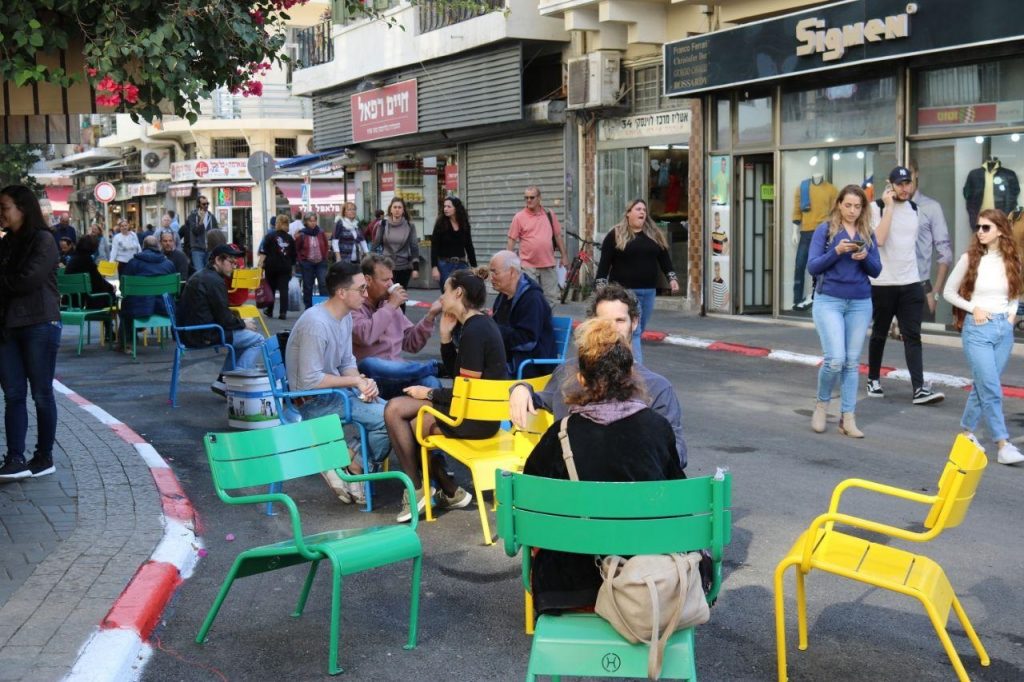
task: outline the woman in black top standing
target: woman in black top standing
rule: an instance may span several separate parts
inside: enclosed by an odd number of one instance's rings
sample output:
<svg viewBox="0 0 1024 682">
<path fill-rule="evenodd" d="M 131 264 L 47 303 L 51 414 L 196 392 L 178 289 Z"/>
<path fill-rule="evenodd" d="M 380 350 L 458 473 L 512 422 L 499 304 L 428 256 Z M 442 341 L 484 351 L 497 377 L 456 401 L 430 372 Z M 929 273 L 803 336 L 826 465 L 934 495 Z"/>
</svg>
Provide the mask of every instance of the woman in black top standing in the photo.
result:
<svg viewBox="0 0 1024 682">
<path fill-rule="evenodd" d="M 0 470 L 0 482 L 53 474 L 52 451 L 55 439 L 57 415 L 53 386 L 56 358 L 61 336 L 61 327 L 56 272 L 58 268 L 57 246 L 45 222 L 37 198 L 26 186 L 13 185 L 0 190 L 0 226 L 7 234 L 0 242 L 0 387 L 3 391 L 6 405 L 4 422 L 7 445 L 6 459 Z M 31 462 L 26 463 L 24 456 L 28 420 L 26 386 L 31 386 L 37 421 L 37 446 Z"/>
<path fill-rule="evenodd" d="M 508 378 L 503 340 L 496 324 L 483 310 L 486 304 L 487 290 L 483 279 L 468 269 L 453 272 L 448 279 L 440 300 L 443 312 L 439 326 L 442 359 L 449 376 L 502 380 Z M 416 468 L 418 448 L 412 424 L 422 406 L 429 404 L 446 413 L 451 411 L 452 390 L 414 386 L 403 389 L 407 396 L 390 399 L 385 407 L 384 418 L 392 445 L 401 461 L 410 464 L 408 471 Z M 436 492 L 436 504 L 443 508 L 462 508 L 472 503 L 472 495 L 459 486 L 448 476 L 442 455 L 436 455 L 430 462 L 430 473 L 441 489 Z M 466 419 L 459 427 L 453 428 L 426 415 L 424 419 L 424 432 L 465 439 L 483 439 L 493 436 L 500 427 L 500 423 Z M 404 522 L 412 518 L 407 500 L 397 521 Z M 427 500 L 418 498 L 419 511 L 423 511 Z M 456 327 L 461 327 L 461 334 L 456 333 Z"/>
<path fill-rule="evenodd" d="M 669 282 L 672 293 L 678 292 L 679 287 L 669 254 L 667 241 L 651 220 L 646 202 L 641 199 L 635 199 L 629 204 L 622 220 L 608 233 L 603 241 L 596 280 L 616 282 L 632 290 L 640 303 L 641 317 L 632 339 L 633 353 L 636 362 L 642 363 L 641 335 L 646 328 L 653 311 L 657 284 L 657 274 L 659 269 L 665 274 Z"/>
<path fill-rule="evenodd" d="M 462 201 L 454 196 L 444 199 L 442 215 L 436 220 L 431 240 L 431 252 L 432 278 L 439 281 L 439 287 L 443 292 L 445 282 L 452 272 L 469 267 L 477 267 L 476 255 L 471 236 L 468 214 Z"/>
<path fill-rule="evenodd" d="M 577 331 L 579 385 L 576 389 L 563 388 L 569 413 L 566 429 L 579 480 L 622 482 L 672 480 L 685 477 L 680 466 L 673 431 L 667 420 L 649 408 L 642 381 L 635 371 L 630 348 L 611 321 L 594 318 L 582 323 Z M 594 606 L 601 578 L 593 556 L 545 550 L 540 550 L 534 558 L 531 580 L 535 606 L 540 613 Z M 525 463 L 524 474 L 561 479 L 570 479 L 559 439 L 560 421 L 552 425 L 542 437 Z"/>
<path fill-rule="evenodd" d="M 278 214 L 275 221 L 275 230 L 265 236 L 259 248 L 259 257 L 258 266 L 263 268 L 267 282 L 271 288 L 279 297 L 279 319 L 286 320 L 289 304 L 289 295 L 288 288 L 296 262 L 296 244 L 289 232 L 289 225 L 287 217 Z M 266 307 L 264 311 L 268 317 L 273 317 L 273 300 Z"/>
</svg>

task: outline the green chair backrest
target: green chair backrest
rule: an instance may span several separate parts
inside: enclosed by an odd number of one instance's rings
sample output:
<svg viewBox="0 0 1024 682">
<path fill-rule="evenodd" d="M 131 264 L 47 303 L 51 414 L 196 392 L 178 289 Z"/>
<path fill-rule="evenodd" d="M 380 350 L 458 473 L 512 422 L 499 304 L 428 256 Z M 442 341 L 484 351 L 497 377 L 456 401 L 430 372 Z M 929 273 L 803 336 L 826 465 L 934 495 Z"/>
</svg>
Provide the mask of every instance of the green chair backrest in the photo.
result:
<svg viewBox="0 0 1024 682">
<path fill-rule="evenodd" d="M 215 488 L 222 501 L 236 503 L 225 491 L 241 488 L 261 486 L 302 477 L 344 467 L 351 462 L 341 423 L 336 415 L 327 415 L 316 419 L 259 430 L 223 433 L 209 433 L 203 438 Z"/>
<path fill-rule="evenodd" d="M 491 380 L 456 377 L 453 383 L 453 395 L 450 416 L 457 418 L 463 414 L 468 419 L 491 421 L 503 421 L 510 420 L 509 391 L 515 383 L 529 383 L 536 392 L 544 388 L 550 377 L 544 376 L 531 379 L 517 380 Z"/>
<path fill-rule="evenodd" d="M 168 293 L 175 296 L 179 293 L 180 285 L 180 273 L 154 276 L 142 276 L 124 275 L 121 279 L 121 295 L 126 296 L 156 296 Z"/>
<path fill-rule="evenodd" d="M 925 527 L 930 529 L 935 527 L 950 528 L 958 526 L 963 520 L 967 513 L 988 462 L 984 450 L 961 433 L 956 439 L 938 483 L 938 499 L 932 506 L 924 523 Z"/>
<path fill-rule="evenodd" d="M 711 595 L 717 595 L 723 546 L 731 541 L 731 477 L 729 473 L 719 478 L 707 477 L 669 481 L 625 482 L 569 481 L 502 471 L 497 473 L 498 531 L 510 556 L 525 546 L 584 554 L 607 555 L 656 554 L 710 549 L 715 565 L 715 583 Z"/>
</svg>

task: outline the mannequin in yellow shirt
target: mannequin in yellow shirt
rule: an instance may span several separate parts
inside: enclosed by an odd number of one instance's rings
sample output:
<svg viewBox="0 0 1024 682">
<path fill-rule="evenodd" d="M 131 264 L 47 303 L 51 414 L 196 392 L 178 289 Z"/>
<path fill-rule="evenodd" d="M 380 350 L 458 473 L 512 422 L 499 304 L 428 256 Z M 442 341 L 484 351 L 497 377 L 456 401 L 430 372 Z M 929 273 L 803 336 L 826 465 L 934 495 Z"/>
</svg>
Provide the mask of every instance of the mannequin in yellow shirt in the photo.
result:
<svg viewBox="0 0 1024 682">
<path fill-rule="evenodd" d="M 822 174 L 813 174 L 809 179 L 802 181 L 795 191 L 794 200 L 792 242 L 797 249 L 795 263 L 793 291 L 793 310 L 800 311 L 810 309 L 812 302 L 812 293 L 808 292 L 805 299 L 805 279 L 808 256 L 811 241 L 815 229 L 828 218 L 838 195 L 837 187 L 825 180 Z"/>
</svg>

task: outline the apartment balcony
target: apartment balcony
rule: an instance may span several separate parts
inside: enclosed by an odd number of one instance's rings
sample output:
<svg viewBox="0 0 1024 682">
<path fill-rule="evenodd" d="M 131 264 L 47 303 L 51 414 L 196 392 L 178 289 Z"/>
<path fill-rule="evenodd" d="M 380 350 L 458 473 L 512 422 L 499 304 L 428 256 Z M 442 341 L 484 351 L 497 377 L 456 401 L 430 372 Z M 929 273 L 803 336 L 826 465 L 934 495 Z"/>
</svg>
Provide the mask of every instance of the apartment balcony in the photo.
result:
<svg viewBox="0 0 1024 682">
<path fill-rule="evenodd" d="M 334 16 L 332 29 L 333 59 L 327 63 L 304 65 L 292 72 L 292 89 L 295 94 L 308 95 L 362 79 L 368 76 L 454 55 L 488 45 L 510 40 L 554 42 L 568 42 L 569 38 L 560 19 L 541 17 L 538 13 L 538 0 L 488 0 L 485 9 L 446 8 L 432 0 L 425 0 L 415 6 L 395 0 L 378 0 L 384 7 L 383 14 L 396 25 L 352 16 Z"/>
<path fill-rule="evenodd" d="M 668 0 L 540 0 L 539 9 L 540 16 L 560 18 L 566 31 L 583 31 L 588 33 L 588 48 L 592 50 L 625 50 L 634 45 L 663 45 L 674 32 L 670 30 L 670 7 L 673 3 Z"/>
</svg>

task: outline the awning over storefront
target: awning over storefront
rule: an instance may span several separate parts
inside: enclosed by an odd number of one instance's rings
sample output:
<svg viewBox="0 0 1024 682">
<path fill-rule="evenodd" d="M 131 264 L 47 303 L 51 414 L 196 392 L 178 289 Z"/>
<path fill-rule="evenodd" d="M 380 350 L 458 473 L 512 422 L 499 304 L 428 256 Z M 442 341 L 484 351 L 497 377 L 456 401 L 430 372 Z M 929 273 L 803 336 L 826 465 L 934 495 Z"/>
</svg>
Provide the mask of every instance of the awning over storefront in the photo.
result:
<svg viewBox="0 0 1024 682">
<path fill-rule="evenodd" d="M 70 186 L 47 186 L 45 190 L 46 195 L 50 202 L 51 209 L 54 213 L 67 212 L 69 208 L 68 200 L 73 188 Z"/>
<path fill-rule="evenodd" d="M 173 183 L 168 186 L 167 191 L 168 196 L 175 197 L 188 197 L 192 195 L 195 185 L 196 184 L 190 182 L 188 183 Z"/>
<path fill-rule="evenodd" d="M 288 199 L 290 207 L 300 210 L 308 205 L 311 210 L 340 212 L 342 204 L 346 201 L 344 186 L 342 182 L 320 181 L 314 181 L 309 184 L 308 198 L 303 196 L 303 183 L 299 181 L 283 181 L 275 181 L 276 188 Z"/>
<path fill-rule="evenodd" d="M 278 160 L 276 164 L 277 169 L 295 173 L 329 166 L 336 161 L 349 157 L 348 150 L 344 147 L 336 147 L 325 151 Z"/>
</svg>

